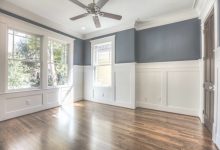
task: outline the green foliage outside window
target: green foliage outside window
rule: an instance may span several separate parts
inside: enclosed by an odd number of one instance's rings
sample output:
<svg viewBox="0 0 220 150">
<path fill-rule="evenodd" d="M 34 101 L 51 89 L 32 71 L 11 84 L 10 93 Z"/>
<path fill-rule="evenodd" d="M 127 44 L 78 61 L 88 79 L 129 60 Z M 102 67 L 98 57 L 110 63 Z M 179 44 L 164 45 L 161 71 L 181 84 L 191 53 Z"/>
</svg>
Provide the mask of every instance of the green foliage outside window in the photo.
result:
<svg viewBox="0 0 220 150">
<path fill-rule="evenodd" d="M 41 39 L 39 36 L 26 34 L 24 33 L 13 30 L 8 30 L 8 89 L 13 89 L 36 88 L 40 88 L 41 74 L 40 54 L 41 48 Z M 49 40 L 48 43 L 48 86 L 53 86 L 66 85 L 68 82 L 68 49 L 67 44 L 54 40 Z"/>
<path fill-rule="evenodd" d="M 8 35 L 8 89 L 13 89 L 32 88 L 39 87 L 40 85 L 40 53 L 41 41 L 40 37 L 35 36 L 26 34 L 12 30 L 9 30 Z"/>
<path fill-rule="evenodd" d="M 66 85 L 68 82 L 68 55 L 67 44 L 57 41 L 53 40 L 49 40 L 48 45 L 48 86 L 53 86 Z"/>
</svg>

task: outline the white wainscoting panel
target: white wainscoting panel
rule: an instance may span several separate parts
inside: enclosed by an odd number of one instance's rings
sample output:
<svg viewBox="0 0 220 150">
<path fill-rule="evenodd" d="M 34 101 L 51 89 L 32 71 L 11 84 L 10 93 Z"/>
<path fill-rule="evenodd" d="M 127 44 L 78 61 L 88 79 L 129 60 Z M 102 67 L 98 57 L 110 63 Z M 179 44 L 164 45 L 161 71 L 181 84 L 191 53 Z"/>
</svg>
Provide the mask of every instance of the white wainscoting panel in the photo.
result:
<svg viewBox="0 0 220 150">
<path fill-rule="evenodd" d="M 158 105 L 162 104 L 162 80 L 162 72 L 160 71 L 154 71 L 150 72 L 148 71 L 138 72 L 138 79 L 136 82 L 137 86 L 138 85 L 136 89 L 136 96 L 138 100 L 142 103 L 156 104 Z"/>
<path fill-rule="evenodd" d="M 179 107 L 197 110 L 199 109 L 199 96 L 200 96 L 199 92 L 200 92 L 198 88 L 199 88 L 199 81 L 198 79 L 199 75 L 198 70 L 187 70 L 183 71 L 168 71 L 167 78 L 167 94 L 168 104 L 166 105 L 173 107 Z"/>
<path fill-rule="evenodd" d="M 72 103 L 73 101 L 73 88 L 70 86 L 65 86 L 67 87 L 54 88 L 42 90 L 38 90 L 26 91 L 15 92 L 0 94 L 0 121 L 6 120 L 12 118 L 24 115 L 43 110 L 55 107 L 62 105 L 66 103 Z"/>
<path fill-rule="evenodd" d="M 200 74 L 199 59 L 194 61 L 190 61 L 168 62 L 154 63 L 136 64 L 136 105 L 139 107 L 147 108 L 177 113 L 195 116 L 199 116 L 200 112 Z"/>
<path fill-rule="evenodd" d="M 84 100 L 87 100 L 91 101 L 93 97 L 93 73 L 92 66 L 84 66 Z"/>
<path fill-rule="evenodd" d="M 116 64 L 115 67 L 115 101 L 116 105 L 133 109 L 135 108 L 135 63 L 125 63 L 121 64 Z"/>
<path fill-rule="evenodd" d="M 84 74 L 83 76 L 84 72 L 84 67 L 82 66 L 74 66 L 73 69 L 74 69 L 73 73 L 74 71 L 73 75 L 74 89 L 74 101 L 84 100 L 83 99 L 83 86 Z"/>
<path fill-rule="evenodd" d="M 12 118 L 23 115 L 38 111 L 42 110 L 44 109 L 43 102 L 43 96 L 42 91 L 38 90 L 40 91 L 24 92 L 12 93 L 4 94 L 0 95 L 0 103 L 2 111 L 1 112 L 0 117 L 1 115 L 0 121 Z"/>
<path fill-rule="evenodd" d="M 97 87 L 95 92 L 94 93 L 93 82 L 93 73 L 92 66 L 85 66 L 84 69 L 84 99 L 96 102 L 107 104 L 134 109 L 135 107 L 135 63 L 125 63 L 121 64 L 115 64 L 113 68 L 114 72 L 113 83 L 113 92 L 104 91 L 106 90 L 100 87 L 100 91 Z"/>
</svg>

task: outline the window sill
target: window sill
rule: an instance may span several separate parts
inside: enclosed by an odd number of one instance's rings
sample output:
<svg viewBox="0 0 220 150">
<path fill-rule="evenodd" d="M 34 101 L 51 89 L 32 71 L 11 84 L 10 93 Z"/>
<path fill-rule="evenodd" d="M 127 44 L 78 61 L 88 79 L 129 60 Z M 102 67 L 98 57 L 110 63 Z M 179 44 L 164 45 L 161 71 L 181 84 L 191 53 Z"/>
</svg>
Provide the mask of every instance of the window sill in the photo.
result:
<svg viewBox="0 0 220 150">
<path fill-rule="evenodd" d="M 40 91 L 43 89 L 37 88 L 30 88 L 32 89 L 27 89 L 13 90 L 8 90 L 2 93 L 0 93 L 0 95 L 5 94 L 9 94 L 16 93 L 29 92 Z"/>
<path fill-rule="evenodd" d="M 112 88 L 112 86 L 94 86 L 94 88 Z"/>
<path fill-rule="evenodd" d="M 73 87 L 73 85 L 63 85 L 61 86 L 55 86 L 47 87 L 46 90 L 58 89 L 62 88 L 66 88 Z"/>
</svg>

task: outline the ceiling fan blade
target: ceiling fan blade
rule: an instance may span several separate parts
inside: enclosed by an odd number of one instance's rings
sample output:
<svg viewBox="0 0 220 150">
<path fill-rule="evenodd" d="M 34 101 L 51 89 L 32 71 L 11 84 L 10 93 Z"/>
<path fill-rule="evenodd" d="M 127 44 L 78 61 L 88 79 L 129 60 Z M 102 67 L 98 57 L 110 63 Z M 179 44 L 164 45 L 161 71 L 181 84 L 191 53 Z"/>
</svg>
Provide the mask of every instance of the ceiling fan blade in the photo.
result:
<svg viewBox="0 0 220 150">
<path fill-rule="evenodd" d="M 72 2 L 82 8 L 86 9 L 87 7 L 87 6 L 77 0 L 69 0 Z"/>
<path fill-rule="evenodd" d="M 73 21 L 87 16 L 90 14 L 86 13 L 84 14 L 83 14 L 70 18 L 70 20 L 74 20 Z"/>
<path fill-rule="evenodd" d="M 100 28 L 101 26 L 98 16 L 93 16 L 93 20 L 96 27 L 96 28 Z"/>
<path fill-rule="evenodd" d="M 110 0 L 99 0 L 96 5 L 100 8 L 101 8 Z"/>
<path fill-rule="evenodd" d="M 105 12 L 101 12 L 102 15 L 101 16 L 113 19 L 120 20 L 122 19 L 122 16 L 118 15 Z"/>
</svg>

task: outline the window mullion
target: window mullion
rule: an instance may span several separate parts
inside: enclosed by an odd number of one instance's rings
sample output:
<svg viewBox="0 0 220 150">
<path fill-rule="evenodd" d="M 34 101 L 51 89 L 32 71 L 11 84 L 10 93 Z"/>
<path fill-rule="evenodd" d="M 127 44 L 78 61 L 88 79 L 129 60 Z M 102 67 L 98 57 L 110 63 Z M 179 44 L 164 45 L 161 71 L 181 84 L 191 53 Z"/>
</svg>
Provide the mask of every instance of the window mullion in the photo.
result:
<svg viewBox="0 0 220 150">
<path fill-rule="evenodd" d="M 41 56 L 42 68 L 41 66 L 42 74 L 41 72 L 42 77 L 41 81 L 42 83 L 41 85 L 42 89 L 47 89 L 48 85 L 48 51 L 47 53 L 48 48 L 48 38 L 44 36 L 43 38 L 42 36 L 42 39 L 41 46 L 42 44 L 41 53 L 42 58 Z M 45 51 L 46 53 L 44 53 Z"/>
</svg>

